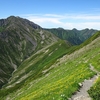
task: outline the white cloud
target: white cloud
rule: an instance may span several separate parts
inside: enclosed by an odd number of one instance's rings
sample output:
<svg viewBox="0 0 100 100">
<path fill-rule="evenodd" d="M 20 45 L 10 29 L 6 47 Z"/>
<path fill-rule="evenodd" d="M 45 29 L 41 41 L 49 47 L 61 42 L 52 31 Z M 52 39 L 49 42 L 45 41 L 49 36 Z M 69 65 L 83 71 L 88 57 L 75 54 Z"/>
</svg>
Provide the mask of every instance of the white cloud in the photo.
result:
<svg viewBox="0 0 100 100">
<path fill-rule="evenodd" d="M 66 29 L 74 29 L 72 28 L 83 29 L 87 28 L 91 29 L 94 28 L 92 29 L 96 29 L 100 30 L 100 22 L 85 22 L 83 23 L 77 23 L 79 24 L 75 23 L 67 23 L 63 26 L 66 27 L 68 28 Z"/>
<path fill-rule="evenodd" d="M 95 16 L 91 15 L 77 15 L 75 16 L 70 16 L 70 18 L 75 19 L 88 20 L 100 20 L 100 15 L 97 16 L 93 15 Z"/>
<path fill-rule="evenodd" d="M 28 19 L 34 22 L 42 24 L 41 23 L 49 22 L 57 24 L 60 23 L 59 19 L 55 18 L 49 18 L 43 17 L 45 18 L 39 17 L 32 17 L 28 18 Z"/>
<path fill-rule="evenodd" d="M 96 15 L 82 14 L 68 14 L 70 15 L 66 14 L 62 15 L 52 14 L 34 14 L 36 15 L 32 14 L 28 14 L 30 15 L 24 15 L 25 18 L 29 19 L 29 20 L 34 22 L 44 28 L 53 28 L 62 27 L 66 29 L 70 29 L 75 28 L 80 29 L 89 28 L 100 29 L 100 15 Z"/>
</svg>

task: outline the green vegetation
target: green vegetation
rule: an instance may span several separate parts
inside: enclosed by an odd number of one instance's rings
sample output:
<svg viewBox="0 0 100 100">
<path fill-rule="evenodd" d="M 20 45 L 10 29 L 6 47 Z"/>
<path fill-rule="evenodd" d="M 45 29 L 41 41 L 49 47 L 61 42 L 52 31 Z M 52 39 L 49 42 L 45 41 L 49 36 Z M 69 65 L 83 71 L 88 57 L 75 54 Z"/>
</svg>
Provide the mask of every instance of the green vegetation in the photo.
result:
<svg viewBox="0 0 100 100">
<path fill-rule="evenodd" d="M 93 99 L 94 100 L 100 100 L 100 76 L 93 86 L 92 88 L 91 86 L 91 88 L 88 92 Z"/>
<path fill-rule="evenodd" d="M 96 81 L 94 85 L 92 86 L 94 87 L 90 87 L 92 88 L 88 91 L 89 95 L 94 99 L 92 100 L 100 100 L 100 76 Z M 94 67 L 95 65 L 95 68 L 98 72 L 99 70 L 99 76 L 100 74 L 100 50 L 97 55 L 96 53 L 97 57 L 96 55 L 94 58 L 92 63 Z M 98 33 L 94 35 L 94 38 L 100 37 L 100 32 L 98 32 Z M 95 53 L 97 52 L 95 51 L 94 51 Z M 96 45 L 95 43 L 94 45 Z M 93 37 L 92 36 L 92 38 L 93 38 Z M 99 47 L 98 46 L 98 48 L 99 48 Z"/>
<path fill-rule="evenodd" d="M 80 89 L 80 87 L 79 83 L 81 83 L 86 79 L 90 79 L 97 73 L 90 69 L 90 64 L 94 66 L 94 68 L 100 72 L 100 39 L 100 32 L 98 32 L 91 37 L 90 39 L 88 34 L 87 38 L 89 38 L 89 39 L 85 41 L 85 42 L 78 46 L 73 46 L 68 42 L 63 41 L 59 39 L 49 32 L 42 29 L 38 26 L 32 23 L 25 19 L 22 19 L 18 17 L 17 18 L 12 16 L 13 17 L 8 18 L 7 21 L 5 30 L 4 31 L 1 25 L 0 28 L 0 33 L 2 33 L 0 36 L 0 80 L 1 84 L 0 82 L 1 87 L 3 85 L 2 89 L 0 91 L 0 100 L 67 100 Z M 80 43 L 85 40 L 84 39 L 78 40 L 80 39 L 75 39 L 75 36 L 77 36 L 77 31 L 79 34 L 79 31 L 75 29 L 71 30 L 64 30 L 60 28 L 58 29 L 59 34 L 57 33 L 59 35 L 63 34 L 63 35 L 59 37 L 62 37 L 62 39 L 66 39 L 65 37 L 69 36 L 71 38 L 67 38 L 73 43 L 77 43 L 76 44 Z M 88 91 L 91 97 L 95 100 L 99 100 L 100 95 L 99 86 L 100 82 L 100 78 L 98 78 L 95 82 L 95 83 L 92 88 Z M 86 34 L 90 31 L 87 28 L 86 30 L 82 30 L 81 34 L 82 36 L 85 32 Z M 91 30 L 92 35 L 95 30 Z M 65 35 L 67 31 L 69 35 Z M 55 33 L 57 30 L 54 29 Z M 8 83 L 4 85 L 3 86 L 4 83 Z M 75 33 L 74 35 L 72 34 Z M 8 78 L 11 77 L 10 79 Z"/>
<path fill-rule="evenodd" d="M 13 75 L 8 84 L 5 85 L 0 92 L 1 97 L 0 98 L 2 100 L 7 100 L 5 99 L 12 100 L 67 100 L 80 88 L 79 83 L 83 82 L 86 79 L 88 79 L 94 76 L 96 73 L 91 70 L 90 70 L 89 66 L 90 68 L 89 64 L 91 64 L 97 69 L 96 65 L 98 65 L 99 57 L 100 39 L 99 35 L 100 33 L 99 31 L 96 35 L 90 38 L 91 39 L 96 36 L 97 38 L 90 42 L 85 45 L 83 44 L 76 48 L 77 47 L 70 47 L 70 45 L 67 46 L 63 41 L 56 42 L 56 43 L 43 49 L 32 55 L 22 63 L 18 69 L 13 74 Z M 100 81 L 99 79 L 93 87 L 96 85 L 96 86 L 99 86 L 99 84 L 98 84 Z M 95 96 L 100 95 L 100 92 L 97 87 L 97 89 L 96 89 L 98 94 Z M 89 92 L 91 97 L 94 97 L 91 95 L 95 95 L 91 92 Z M 93 100 L 99 100 L 97 98 Z M 92 91 L 92 88 L 89 90 Z"/>
<path fill-rule="evenodd" d="M 0 32 L 2 32 L 5 28 L 4 27 L 0 27 Z"/>
<path fill-rule="evenodd" d="M 87 29 L 80 30 L 74 29 L 70 30 L 66 30 L 62 28 L 55 28 L 51 29 L 45 29 L 49 31 L 58 37 L 64 40 L 66 40 L 73 44 L 74 45 L 78 45 L 85 41 L 86 40 L 94 34 L 97 30 L 89 29 L 91 30 Z"/>
<path fill-rule="evenodd" d="M 17 17 L 12 16 L 6 19 L 4 19 L 0 20 L 0 88 L 7 82 L 12 75 L 12 72 L 18 68 L 20 64 L 32 54 L 45 47 L 54 43 L 59 40 L 59 39 L 49 32 L 46 31 L 41 28 L 37 25 L 25 19 L 24 19 Z"/>
<path fill-rule="evenodd" d="M 20 84 L 15 84 L 16 82 L 20 80 L 20 78 L 26 75 L 31 72 L 32 73 L 28 76 L 27 77 L 27 81 L 36 79 L 37 78 L 41 76 L 43 75 L 41 74 L 45 75 L 41 72 L 44 70 L 50 67 L 57 59 L 58 58 L 62 56 L 69 51 L 67 49 L 71 48 L 70 47 L 70 45 L 65 45 L 67 44 L 63 41 L 58 41 L 60 42 L 57 42 L 48 47 L 47 47 L 39 52 L 39 51 L 35 54 L 34 54 L 29 58 L 22 63 L 19 67 L 19 68 L 14 74 L 11 80 L 14 80 L 7 84 L 9 85 L 13 85 L 13 84 L 16 86 L 9 88 L 11 89 L 7 89 L 3 90 L 5 91 L 4 95 L 3 92 L 1 93 L 3 97 L 4 96 L 9 93 L 8 92 L 8 91 L 10 92 L 14 92 L 12 91 L 20 88 L 18 87 L 21 87 L 24 83 L 26 80 L 26 78 L 22 80 Z M 28 66 L 28 67 L 26 66 L 27 64 Z M 7 85 L 3 86 L 6 87 L 6 86 Z M 26 71 L 23 71 L 24 70 Z"/>
</svg>

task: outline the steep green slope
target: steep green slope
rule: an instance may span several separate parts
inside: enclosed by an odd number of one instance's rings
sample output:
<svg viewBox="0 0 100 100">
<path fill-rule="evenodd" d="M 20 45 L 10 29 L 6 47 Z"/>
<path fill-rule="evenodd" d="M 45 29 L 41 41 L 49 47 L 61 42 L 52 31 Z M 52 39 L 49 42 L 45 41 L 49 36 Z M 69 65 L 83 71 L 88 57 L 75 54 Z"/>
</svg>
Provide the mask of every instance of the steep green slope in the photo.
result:
<svg viewBox="0 0 100 100">
<path fill-rule="evenodd" d="M 93 99 L 94 100 L 100 100 L 100 77 L 99 77 L 95 84 L 94 83 L 93 87 L 90 87 L 92 88 L 88 91 L 90 95 Z"/>
<path fill-rule="evenodd" d="M 69 48 L 69 46 L 65 47 L 61 42 L 46 48 L 38 52 L 34 55 L 33 55 L 21 64 L 17 71 L 14 72 L 12 77 L 8 84 L 4 86 L 4 87 L 0 92 L 1 97 L 0 99 L 4 100 L 8 99 L 6 100 L 69 100 L 67 99 L 73 95 L 80 87 L 79 83 L 83 82 L 86 79 L 88 79 L 92 77 L 96 74 L 95 72 L 91 70 L 89 65 L 92 64 L 97 70 L 100 69 L 99 63 L 100 45 L 100 32 L 97 32 L 96 34 L 92 36 L 89 40 L 78 47 L 77 46 L 78 49 L 75 48 L 77 50 L 73 50 L 74 48 Z M 65 53 L 68 53 L 62 57 L 61 56 L 62 55 Z M 99 100 L 100 98 L 96 99 L 94 100 Z M 62 58 L 56 59 L 59 57 L 61 57 Z"/>
<path fill-rule="evenodd" d="M 95 56 L 92 63 L 94 67 L 95 65 L 95 69 L 98 71 L 99 71 L 98 75 L 99 77 L 93 86 L 94 87 L 90 87 L 92 88 L 88 91 L 90 95 L 93 99 L 94 100 L 100 100 L 100 49 L 99 50 L 99 51 L 96 57 Z M 91 40 L 95 38 L 100 37 L 100 32 L 96 33 L 98 34 L 95 34 L 93 38 L 91 38 Z M 100 44 L 99 40 L 98 43 L 99 44 Z M 94 45 L 96 45 L 95 42 Z M 99 48 L 99 47 L 98 46 L 98 48 Z"/>
<path fill-rule="evenodd" d="M 27 85 L 27 83 L 31 82 L 31 81 L 39 78 L 47 74 L 49 70 L 53 69 L 53 66 L 51 69 L 50 67 L 57 59 L 58 58 L 62 56 L 67 53 L 70 47 L 70 45 L 65 45 L 67 44 L 63 41 L 59 41 L 55 43 L 45 48 L 44 48 L 39 51 L 38 51 L 23 62 L 19 67 L 13 74 L 13 75 L 9 81 L 7 85 L 4 86 L 0 93 L 0 95 L 4 96 L 3 97 L 10 92 L 13 92 L 17 90 L 22 87 Z M 46 70 L 48 71 L 45 71 Z"/>
<path fill-rule="evenodd" d="M 59 39 L 49 32 L 44 30 L 39 26 L 34 23 L 22 18 L 18 17 L 11 16 L 6 19 L 1 19 L 0 22 L 0 88 L 3 84 L 7 83 L 8 80 L 11 76 L 13 71 L 17 69 L 17 68 L 23 61 L 23 60 L 27 58 L 34 52 L 34 53 L 39 50 L 46 46 L 55 42 Z"/>
<path fill-rule="evenodd" d="M 51 29 L 45 29 L 51 32 L 60 38 L 64 40 L 66 40 L 75 45 L 79 45 L 80 44 L 86 40 L 94 34 L 97 30 L 89 29 L 91 30 L 87 29 L 80 30 L 74 29 L 70 30 L 66 30 L 62 28 L 55 28 Z"/>
</svg>

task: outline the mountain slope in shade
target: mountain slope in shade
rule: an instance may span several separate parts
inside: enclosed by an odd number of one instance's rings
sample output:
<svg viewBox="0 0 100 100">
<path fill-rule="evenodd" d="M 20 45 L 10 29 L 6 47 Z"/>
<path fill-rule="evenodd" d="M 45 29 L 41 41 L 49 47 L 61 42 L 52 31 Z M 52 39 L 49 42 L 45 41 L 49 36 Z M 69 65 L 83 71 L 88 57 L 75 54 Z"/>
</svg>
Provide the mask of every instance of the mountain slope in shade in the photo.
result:
<svg viewBox="0 0 100 100">
<path fill-rule="evenodd" d="M 54 28 L 52 29 L 45 29 L 51 32 L 57 36 L 58 37 L 64 40 L 66 40 L 73 44 L 74 45 L 78 45 L 85 41 L 86 40 L 90 37 L 96 32 L 98 31 L 93 29 L 88 29 L 78 30 L 74 28 L 75 29 L 70 30 L 66 30 L 62 28 Z"/>
<path fill-rule="evenodd" d="M 11 73 L 15 70 L 16 70 L 18 66 L 22 63 L 24 59 L 28 58 L 31 54 L 36 52 L 44 47 L 57 41 L 58 41 L 58 38 L 54 36 L 54 35 L 49 32 L 44 30 L 38 25 L 34 23 L 29 21 L 29 20 L 18 17 L 12 16 L 11 16 L 6 19 L 1 19 L 0 22 L 0 87 L 7 82 L 9 78 L 10 78 L 12 74 Z"/>
</svg>

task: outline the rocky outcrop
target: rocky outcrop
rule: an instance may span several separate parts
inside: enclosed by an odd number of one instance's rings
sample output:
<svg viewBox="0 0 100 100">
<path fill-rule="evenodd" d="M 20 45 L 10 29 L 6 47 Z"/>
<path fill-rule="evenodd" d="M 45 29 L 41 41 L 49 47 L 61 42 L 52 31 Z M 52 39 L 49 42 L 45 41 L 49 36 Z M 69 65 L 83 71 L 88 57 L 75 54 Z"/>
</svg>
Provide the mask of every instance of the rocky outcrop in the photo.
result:
<svg viewBox="0 0 100 100">
<path fill-rule="evenodd" d="M 24 60 L 30 56 L 31 54 L 36 52 L 47 45 L 48 45 L 57 40 L 59 38 L 57 38 L 52 34 L 51 33 L 44 30 L 38 25 L 26 19 L 21 18 L 19 17 L 11 16 L 6 19 L 1 19 L 0 22 L 0 71 L 1 69 L 0 76 L 0 87 L 7 82 L 10 77 L 11 77 L 12 73 L 15 69 L 15 65 L 16 67 L 16 69 L 23 61 Z M 46 38 L 44 39 L 43 40 L 43 35 Z M 42 36 L 41 37 L 41 33 L 40 35 L 41 31 L 42 32 Z M 42 40 L 42 44 L 41 42 Z"/>
</svg>

